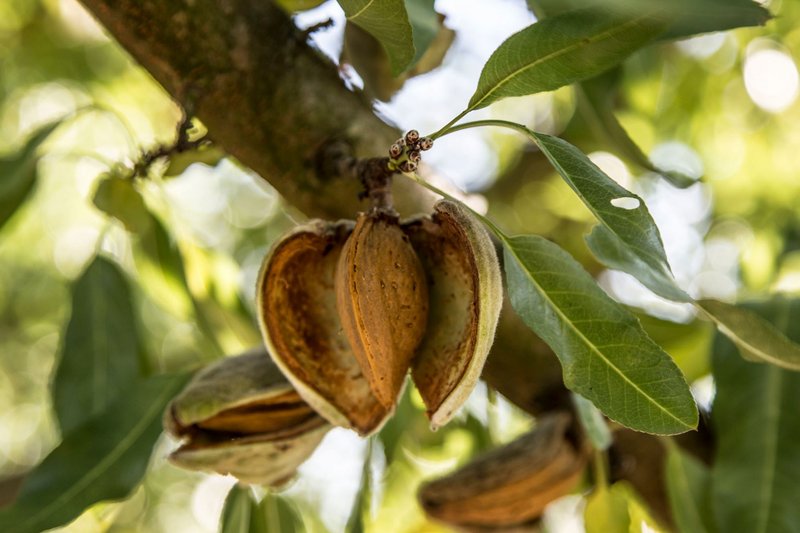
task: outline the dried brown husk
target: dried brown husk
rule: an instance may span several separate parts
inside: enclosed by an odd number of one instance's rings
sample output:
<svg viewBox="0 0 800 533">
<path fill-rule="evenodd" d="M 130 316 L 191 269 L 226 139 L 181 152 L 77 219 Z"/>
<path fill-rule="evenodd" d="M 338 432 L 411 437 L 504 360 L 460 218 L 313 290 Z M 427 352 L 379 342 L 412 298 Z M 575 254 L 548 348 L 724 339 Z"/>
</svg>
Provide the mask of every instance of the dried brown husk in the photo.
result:
<svg viewBox="0 0 800 533">
<path fill-rule="evenodd" d="M 332 424 L 352 428 L 363 435 L 371 434 L 379 428 L 392 411 L 380 403 L 373 392 L 342 330 L 343 326 L 337 311 L 334 284 L 337 263 L 345 243 L 353 228 L 352 222 L 336 222 L 314 221 L 297 228 L 279 241 L 265 260 L 259 276 L 257 291 L 259 323 L 270 355 L 301 396 L 311 407 Z"/>
<path fill-rule="evenodd" d="M 571 420 L 568 414 L 558 414 L 544 417 L 538 422 L 534 430 L 510 443 L 480 456 L 452 474 L 426 484 L 420 489 L 419 498 L 424 509 L 431 517 L 449 524 L 465 527 L 505 527 L 528 522 L 541 516 L 547 504 L 571 491 L 580 479 L 586 462 L 586 456 L 582 446 L 578 446 L 566 435 Z"/>
<path fill-rule="evenodd" d="M 164 426 L 169 433 L 183 441 L 181 446 L 169 457 L 172 462 L 184 468 L 235 475 L 242 482 L 275 485 L 292 476 L 295 470 L 314 450 L 330 426 L 303 401 L 277 367 L 268 357 L 263 347 L 240 355 L 225 358 L 198 372 L 179 395 L 169 404 L 164 417 Z"/>
<path fill-rule="evenodd" d="M 397 216 L 378 210 L 359 215 L 356 225 L 341 253 L 336 274 L 336 286 L 337 307 L 344 331 L 357 360 L 376 397 L 386 408 L 393 408 L 402 389 L 412 358 L 425 333 L 428 311 L 428 286 L 422 266 L 405 233 L 401 230 Z"/>
<path fill-rule="evenodd" d="M 477 382 L 492 344 L 502 304 L 502 281 L 494 245 L 482 224 L 461 205 L 444 199 L 435 205 L 433 216 L 406 222 L 403 226 L 427 274 L 429 301 L 429 310 L 425 336 L 413 361 L 412 374 L 415 384 L 423 399 L 433 430 L 446 424 L 470 394 Z"/>
</svg>

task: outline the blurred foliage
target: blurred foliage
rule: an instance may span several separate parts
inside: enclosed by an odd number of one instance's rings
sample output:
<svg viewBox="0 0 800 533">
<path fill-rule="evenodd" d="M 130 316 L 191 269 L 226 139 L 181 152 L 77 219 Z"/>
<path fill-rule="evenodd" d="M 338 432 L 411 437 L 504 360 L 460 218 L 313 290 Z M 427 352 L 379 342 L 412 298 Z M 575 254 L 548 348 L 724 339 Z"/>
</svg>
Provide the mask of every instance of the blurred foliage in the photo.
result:
<svg viewBox="0 0 800 533">
<path fill-rule="evenodd" d="M 166 94 L 107 37 L 74 0 L 4 0 L 0 4 L 0 162 L 11 161 L 40 127 L 70 116 L 36 152 L 36 182 L 23 205 L 0 227 L 0 479 L 25 472 L 41 461 L 61 441 L 49 390 L 70 312 L 70 288 L 98 251 L 132 279 L 132 301 L 140 324 L 142 365 L 148 374 L 187 369 L 261 342 L 253 317 L 252 287 L 262 258 L 271 242 L 301 217 L 264 182 L 215 151 L 183 155 L 166 170 L 156 165 L 148 178 L 116 183 L 111 176 L 137 159 L 141 149 L 172 141 L 181 114 Z M 800 51 L 800 2 L 773 0 L 768 7 L 776 16 L 768 25 L 657 45 L 637 53 L 620 68 L 617 89 L 607 97 L 622 127 L 654 165 L 650 169 L 596 131 L 573 88 L 504 102 L 487 112 L 526 118 L 538 130 L 566 136 L 615 179 L 644 198 L 660 227 L 676 277 L 694 295 L 731 299 L 761 292 L 800 293 L 800 184 L 796 164 L 800 146 L 800 106 L 796 94 L 763 93 L 764 81 L 790 88 Z M 520 434 L 533 422 L 506 402 L 478 388 L 461 419 L 436 433 L 429 432 L 419 397 L 407 390 L 397 413 L 373 442 L 368 468 L 364 468 L 365 444 L 347 432 L 333 431 L 283 496 L 299 511 L 306 531 L 338 531 L 345 526 L 362 479 L 372 480 L 368 508 L 359 507 L 366 531 L 445 531 L 426 520 L 413 497 L 418 483 L 463 463 L 479 451 Z M 537 152 L 522 150 L 518 137 L 495 131 L 481 134 L 475 152 L 492 153 L 492 163 L 473 171 L 485 181 L 465 180 L 461 185 L 483 191 L 492 217 L 507 231 L 545 234 L 575 255 L 614 297 L 637 309 L 646 330 L 671 354 L 691 381 L 709 373 L 710 328 L 683 307 L 663 302 L 623 276 L 606 272 L 589 255 L 583 240 L 592 216 Z M 64 530 L 95 532 L 216 531 L 233 480 L 178 471 L 163 460 L 173 443 L 159 442 L 143 483 L 124 502 L 96 504 Z M 435 97 L 436 72 L 466 86 L 464 103 L 478 80 L 458 60 L 471 54 L 459 32 L 440 68 L 407 83 L 393 101 L 402 110 L 404 96 L 424 87 L 431 97 L 413 99 L 419 121 L 451 94 Z M 655 167 L 703 179 L 685 190 L 675 189 L 652 171 Z M 247 493 L 248 512 L 274 504 L 269 495 Z M 773 70 L 758 70 L 762 51 L 774 52 L 791 63 L 771 63 Z M 623 521 L 643 510 L 631 496 Z M 459 159 L 458 153 L 442 141 L 443 159 Z M 611 490 L 628 499 L 627 487 Z"/>
</svg>

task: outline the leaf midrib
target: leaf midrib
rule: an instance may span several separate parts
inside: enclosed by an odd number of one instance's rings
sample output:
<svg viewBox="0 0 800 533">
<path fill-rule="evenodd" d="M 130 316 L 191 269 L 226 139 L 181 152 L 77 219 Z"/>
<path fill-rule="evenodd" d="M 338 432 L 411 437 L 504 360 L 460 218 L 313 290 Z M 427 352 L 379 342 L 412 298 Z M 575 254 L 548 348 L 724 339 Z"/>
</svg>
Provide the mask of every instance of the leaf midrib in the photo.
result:
<svg viewBox="0 0 800 533">
<path fill-rule="evenodd" d="M 595 353 L 628 384 L 656 407 L 681 425 L 692 430 L 692 425 L 687 424 L 662 406 L 642 390 L 623 373 L 607 358 L 594 345 L 567 317 L 549 296 L 547 293 L 524 266 L 519 256 L 505 236 L 503 240 L 507 246 L 506 247 L 512 254 L 517 262 L 522 268 L 526 275 L 536 287 L 550 305 L 563 320 L 590 349 Z"/>
<path fill-rule="evenodd" d="M 348 20 L 353 20 L 355 19 L 365 12 L 369 7 L 371 7 L 374 2 L 374 0 L 369 0 L 363 7 L 354 14 L 346 18 L 350 19 Z"/>
<path fill-rule="evenodd" d="M 556 58 L 573 51 L 583 46 L 588 46 L 602 40 L 613 36 L 651 16 L 650 14 L 646 14 L 628 21 L 620 25 L 600 33 L 593 37 L 582 39 L 575 43 L 564 48 L 545 55 L 522 67 L 515 70 L 503 78 L 491 89 L 482 97 L 473 104 L 468 107 L 468 111 L 476 109 L 488 98 L 505 85 L 513 78 L 526 71 L 537 66 L 542 63 Z"/>
<path fill-rule="evenodd" d="M 145 413 L 131 430 L 107 456 L 93 467 L 68 490 L 21 525 L 16 531 L 24 531 L 27 525 L 35 524 L 51 515 L 59 509 L 63 503 L 66 503 L 89 484 L 94 481 L 115 461 L 119 459 L 141 436 L 146 428 L 151 422 L 154 414 L 161 411 L 164 397 L 172 395 L 172 386 L 165 386 L 164 390 L 158 395 L 157 400 Z"/>
</svg>

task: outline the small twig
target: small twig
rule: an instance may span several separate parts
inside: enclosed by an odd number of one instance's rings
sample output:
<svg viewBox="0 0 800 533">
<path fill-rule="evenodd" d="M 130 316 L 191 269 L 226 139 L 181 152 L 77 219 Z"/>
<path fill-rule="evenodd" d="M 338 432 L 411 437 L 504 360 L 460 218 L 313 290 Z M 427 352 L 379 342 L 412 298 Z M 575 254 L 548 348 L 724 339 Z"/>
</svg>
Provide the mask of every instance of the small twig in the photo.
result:
<svg viewBox="0 0 800 533">
<path fill-rule="evenodd" d="M 132 178 L 146 176 L 150 168 L 157 160 L 171 156 L 180 153 L 197 149 L 202 146 L 208 145 L 210 141 L 205 134 L 197 139 L 191 139 L 189 133 L 192 127 L 192 120 L 187 113 L 177 128 L 176 141 L 170 145 L 160 145 L 143 153 L 134 165 L 131 174 Z"/>
<path fill-rule="evenodd" d="M 326 30 L 332 27 L 334 23 L 333 19 L 329 18 L 314 24 L 301 32 L 304 38 L 307 39 L 311 37 L 315 33 L 319 31 Z"/>
</svg>

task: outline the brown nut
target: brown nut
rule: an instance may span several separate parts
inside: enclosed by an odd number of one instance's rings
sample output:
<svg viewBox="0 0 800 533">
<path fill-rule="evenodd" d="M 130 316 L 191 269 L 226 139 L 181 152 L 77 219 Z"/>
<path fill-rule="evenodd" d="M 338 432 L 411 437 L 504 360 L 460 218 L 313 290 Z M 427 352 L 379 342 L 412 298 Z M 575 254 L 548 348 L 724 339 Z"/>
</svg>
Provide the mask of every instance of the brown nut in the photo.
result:
<svg viewBox="0 0 800 533">
<path fill-rule="evenodd" d="M 318 220 L 297 228 L 281 239 L 266 258 L 259 276 L 257 291 L 257 306 L 261 330 L 270 355 L 306 402 L 332 424 L 352 428 L 364 436 L 376 431 L 392 410 L 379 403 L 342 330 L 343 326 L 338 314 L 334 287 L 336 267 L 345 243 L 353 229 L 352 222 L 331 223 Z"/>
<path fill-rule="evenodd" d="M 337 268 L 335 285 L 338 312 L 347 338 L 355 356 L 376 397 L 387 408 L 393 407 L 401 390 L 413 356 L 425 332 L 428 310 L 428 287 L 422 266 L 407 237 L 400 228 L 397 217 L 380 211 L 374 211 L 368 214 L 361 214 L 351 235 L 343 248 Z"/>
<path fill-rule="evenodd" d="M 330 426 L 303 401 L 261 348 L 238 356 L 228 357 L 198 372 L 180 394 L 171 403 L 164 414 L 164 425 L 167 432 L 185 442 L 169 457 L 172 462 L 187 469 L 209 471 L 237 476 L 242 482 L 276 485 L 291 477 L 295 470 L 314 450 Z"/>
<path fill-rule="evenodd" d="M 525 523 L 539 517 L 548 503 L 570 492 L 579 480 L 586 463 L 586 457 L 582 446 L 577 447 L 566 437 L 571 418 L 564 413 L 541 418 L 533 431 L 506 445 L 482 455 L 450 475 L 425 484 L 418 493 L 421 504 L 429 516 L 448 524 L 464 527 L 503 527 Z"/>
<path fill-rule="evenodd" d="M 483 226 L 462 205 L 449 201 L 440 201 L 435 205 L 433 216 L 407 222 L 403 225 L 428 277 L 430 301 L 426 334 L 413 362 L 412 376 L 426 406 L 432 429 L 445 425 L 467 398 L 477 382 L 492 344 L 502 304 L 502 282 L 495 250 L 492 242 Z"/>
</svg>

